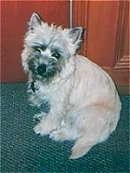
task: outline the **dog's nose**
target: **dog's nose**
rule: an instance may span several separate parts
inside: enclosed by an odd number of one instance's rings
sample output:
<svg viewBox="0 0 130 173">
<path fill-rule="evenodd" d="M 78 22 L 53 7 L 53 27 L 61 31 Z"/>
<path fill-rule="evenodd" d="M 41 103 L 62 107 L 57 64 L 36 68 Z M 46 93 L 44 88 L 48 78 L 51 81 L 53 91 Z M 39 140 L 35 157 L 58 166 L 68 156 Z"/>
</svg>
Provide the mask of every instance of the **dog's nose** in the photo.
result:
<svg viewBox="0 0 130 173">
<path fill-rule="evenodd" d="M 38 66 L 37 71 L 39 75 L 43 75 L 46 71 L 46 65 L 44 64 L 42 64 Z"/>
</svg>

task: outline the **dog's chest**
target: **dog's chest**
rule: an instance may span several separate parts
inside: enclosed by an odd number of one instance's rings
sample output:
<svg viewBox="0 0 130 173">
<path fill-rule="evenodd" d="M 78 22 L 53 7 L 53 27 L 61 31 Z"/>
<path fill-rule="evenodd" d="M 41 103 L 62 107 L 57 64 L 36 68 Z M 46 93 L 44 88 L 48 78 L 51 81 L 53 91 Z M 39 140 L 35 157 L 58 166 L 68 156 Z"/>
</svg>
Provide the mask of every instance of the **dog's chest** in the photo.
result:
<svg viewBox="0 0 130 173">
<path fill-rule="evenodd" d="M 39 95 L 42 99 L 43 97 L 44 102 L 46 102 L 46 101 L 50 104 L 51 108 L 56 107 L 61 107 L 63 106 L 65 102 L 67 102 L 66 100 L 68 96 L 70 88 L 71 87 L 69 81 L 60 81 L 56 84 L 48 85 L 41 85 L 40 83 L 39 88 Z"/>
</svg>

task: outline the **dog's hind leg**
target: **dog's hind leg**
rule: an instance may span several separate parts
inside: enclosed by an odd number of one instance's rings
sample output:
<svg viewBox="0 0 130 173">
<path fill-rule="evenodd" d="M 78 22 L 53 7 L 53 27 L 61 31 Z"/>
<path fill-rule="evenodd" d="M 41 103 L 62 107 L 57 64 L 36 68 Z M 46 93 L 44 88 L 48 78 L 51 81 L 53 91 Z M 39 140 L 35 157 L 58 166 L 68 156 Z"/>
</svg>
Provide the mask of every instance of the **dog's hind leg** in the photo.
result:
<svg viewBox="0 0 130 173">
<path fill-rule="evenodd" d="M 76 159 L 83 156 L 84 155 L 95 145 L 107 139 L 110 134 L 115 128 L 117 124 L 118 118 L 118 116 L 114 115 L 114 111 L 111 110 L 106 107 L 96 106 L 90 106 L 78 112 L 79 113 L 83 113 L 78 116 L 77 115 L 76 125 L 79 131 L 80 137 L 76 140 L 75 144 L 72 149 L 72 153 L 70 157 L 70 159 Z"/>
</svg>

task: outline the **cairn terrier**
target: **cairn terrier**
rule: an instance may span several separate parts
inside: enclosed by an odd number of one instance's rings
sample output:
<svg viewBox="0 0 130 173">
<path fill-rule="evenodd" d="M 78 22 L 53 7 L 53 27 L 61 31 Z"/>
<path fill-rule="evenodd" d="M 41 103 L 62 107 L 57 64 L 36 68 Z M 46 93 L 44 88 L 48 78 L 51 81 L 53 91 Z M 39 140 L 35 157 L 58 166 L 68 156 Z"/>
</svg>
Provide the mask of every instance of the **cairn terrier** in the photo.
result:
<svg viewBox="0 0 130 173">
<path fill-rule="evenodd" d="M 110 76 L 97 65 L 89 60 L 89 59 L 76 53 L 79 48 L 82 41 L 83 29 L 82 27 L 76 27 L 68 29 L 69 28 L 64 29 L 60 26 L 57 26 L 53 24 L 49 26 L 46 22 L 43 21 L 37 13 L 33 13 L 30 19 L 28 30 L 25 37 L 24 44 L 24 48 L 22 54 L 22 64 L 25 72 L 27 72 L 29 80 L 28 83 L 29 101 L 35 106 L 40 107 L 41 113 L 34 116 L 40 121 L 34 128 L 34 132 L 42 136 L 47 135 L 52 139 L 56 141 L 73 140 L 75 141 L 70 159 L 76 159 L 83 156 L 96 144 L 105 141 L 116 128 L 120 115 L 121 105 L 119 97 L 115 86 Z"/>
</svg>

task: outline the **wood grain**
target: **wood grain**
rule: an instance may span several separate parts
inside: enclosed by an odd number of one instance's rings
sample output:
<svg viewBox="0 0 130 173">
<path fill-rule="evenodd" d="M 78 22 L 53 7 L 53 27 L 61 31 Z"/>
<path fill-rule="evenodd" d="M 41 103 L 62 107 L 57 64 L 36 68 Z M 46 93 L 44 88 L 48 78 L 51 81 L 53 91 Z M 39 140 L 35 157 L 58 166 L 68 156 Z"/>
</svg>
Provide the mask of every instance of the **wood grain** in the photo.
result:
<svg viewBox="0 0 130 173">
<path fill-rule="evenodd" d="M 129 65 L 130 60 L 129 57 L 130 57 L 128 45 L 129 41 L 128 20 L 129 20 L 128 16 L 129 12 L 129 2 L 127 1 L 121 1 L 117 0 L 119 1 L 75 1 L 74 4 L 74 19 L 73 25 L 79 25 L 83 26 L 88 29 L 87 30 L 87 35 L 85 35 L 84 44 L 82 50 L 82 54 L 83 54 L 93 61 L 101 66 L 108 71 L 108 72 L 119 86 L 128 86 L 129 84 L 129 69 L 130 63 Z"/>
</svg>

